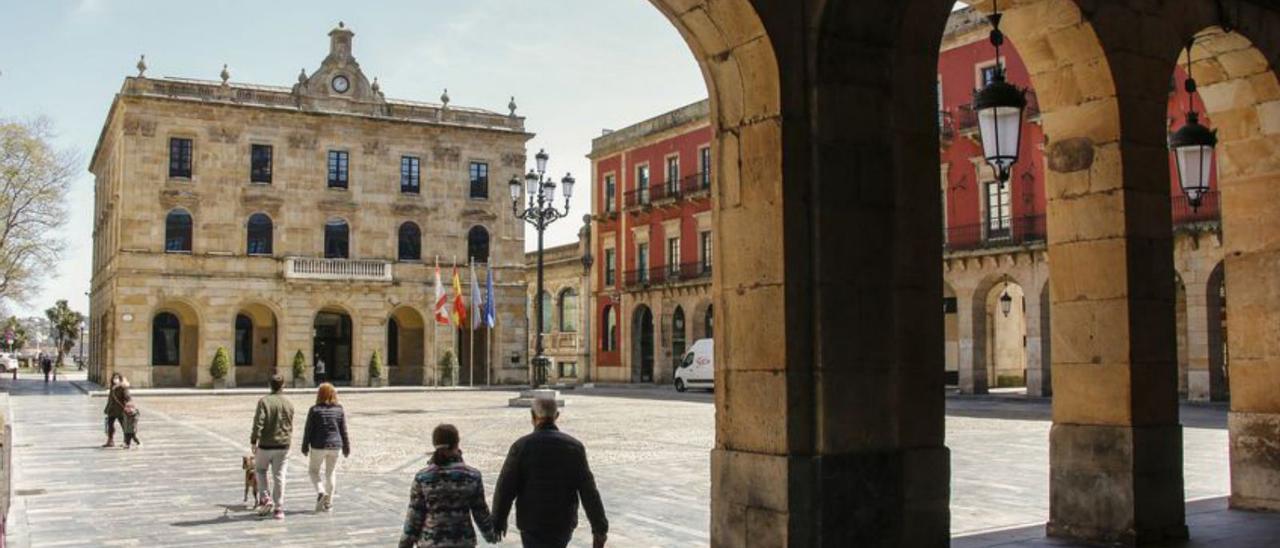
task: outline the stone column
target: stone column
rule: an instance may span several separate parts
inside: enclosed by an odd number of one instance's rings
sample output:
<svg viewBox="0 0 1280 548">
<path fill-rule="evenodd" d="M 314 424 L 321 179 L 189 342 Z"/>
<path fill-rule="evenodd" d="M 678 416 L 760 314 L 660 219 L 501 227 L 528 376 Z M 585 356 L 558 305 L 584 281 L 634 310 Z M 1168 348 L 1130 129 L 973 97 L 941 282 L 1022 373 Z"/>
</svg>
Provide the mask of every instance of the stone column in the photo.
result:
<svg viewBox="0 0 1280 548">
<path fill-rule="evenodd" d="M 1052 395 L 1049 361 L 1050 357 L 1045 351 L 1044 338 L 1048 336 L 1048 316 L 1047 303 L 1042 303 L 1040 293 L 1032 288 L 1030 292 L 1024 294 L 1026 326 L 1026 392 L 1028 396 L 1045 397 Z"/>
<path fill-rule="evenodd" d="M 985 325 L 985 311 L 975 305 L 972 290 L 957 290 L 957 341 L 959 361 L 959 389 L 962 394 L 986 394 L 988 390 L 987 368 L 985 355 L 987 335 L 981 326 Z M 983 317 L 977 315 L 982 313 Z"/>
<path fill-rule="evenodd" d="M 1192 401 L 1209 401 L 1211 397 L 1209 342 L 1208 291 L 1206 279 L 1197 272 L 1184 278 L 1186 306 L 1187 393 L 1187 400 Z"/>
</svg>

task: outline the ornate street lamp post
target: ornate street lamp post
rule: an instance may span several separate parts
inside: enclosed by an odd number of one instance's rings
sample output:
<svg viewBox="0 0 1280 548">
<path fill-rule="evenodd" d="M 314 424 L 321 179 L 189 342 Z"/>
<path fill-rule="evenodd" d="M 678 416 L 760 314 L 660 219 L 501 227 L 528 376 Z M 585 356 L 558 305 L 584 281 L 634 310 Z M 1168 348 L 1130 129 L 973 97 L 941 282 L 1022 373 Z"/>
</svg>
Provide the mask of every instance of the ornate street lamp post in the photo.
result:
<svg viewBox="0 0 1280 548">
<path fill-rule="evenodd" d="M 1000 58 L 1000 48 L 1005 38 L 999 27 L 1002 15 L 997 9 L 989 18 L 991 24 L 990 41 L 996 52 L 996 63 L 990 81 L 974 93 L 973 108 L 977 114 L 985 160 L 992 168 L 1000 184 L 1008 183 L 1012 167 L 1019 159 L 1020 143 L 1023 115 L 1027 103 L 1025 89 L 1020 89 L 1006 81 L 1005 68 Z"/>
<path fill-rule="evenodd" d="M 1194 95 L 1196 91 L 1196 83 L 1192 75 L 1191 55 L 1194 39 L 1187 46 L 1187 60 L 1185 89 L 1188 94 L 1188 111 L 1186 115 L 1186 124 L 1170 136 L 1169 143 L 1174 155 L 1178 172 L 1180 186 L 1194 212 L 1201 204 L 1204 196 L 1210 189 L 1214 150 L 1217 143 L 1216 130 L 1211 130 L 1198 122 L 1198 115 L 1194 107 Z"/>
<path fill-rule="evenodd" d="M 543 149 L 536 156 L 536 170 L 531 170 L 525 175 L 523 184 L 517 175 L 509 181 L 513 214 L 518 218 L 532 225 L 537 230 L 537 284 L 535 296 L 536 312 L 535 356 L 532 360 L 533 371 L 531 383 L 535 388 L 545 386 L 548 372 L 548 361 L 544 354 L 543 335 L 545 327 L 543 322 L 544 314 L 542 297 L 544 290 L 544 232 L 549 225 L 567 215 L 575 181 L 568 172 L 559 183 L 563 190 L 565 205 L 563 210 L 557 209 L 554 204 L 557 185 L 553 178 L 545 176 L 549 156 Z M 521 208 L 521 193 L 528 195 L 525 207 Z"/>
</svg>

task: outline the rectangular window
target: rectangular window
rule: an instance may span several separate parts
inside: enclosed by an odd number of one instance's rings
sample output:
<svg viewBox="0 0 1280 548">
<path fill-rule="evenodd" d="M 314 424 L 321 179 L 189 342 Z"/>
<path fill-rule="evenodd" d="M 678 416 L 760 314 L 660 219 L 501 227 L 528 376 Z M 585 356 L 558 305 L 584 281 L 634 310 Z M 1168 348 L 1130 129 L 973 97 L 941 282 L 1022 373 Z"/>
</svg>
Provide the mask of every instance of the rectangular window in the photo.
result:
<svg viewBox="0 0 1280 548">
<path fill-rule="evenodd" d="M 271 184 L 271 145 L 249 145 L 249 183 L 258 183 Z"/>
<path fill-rule="evenodd" d="M 192 140 L 183 138 L 171 138 L 169 144 L 169 178 L 191 178 L 192 172 Z"/>
<path fill-rule="evenodd" d="M 559 365 L 559 376 L 563 378 L 573 378 L 577 376 L 576 362 L 561 362 Z"/>
<path fill-rule="evenodd" d="M 402 193 L 416 194 L 420 193 L 420 158 L 412 156 L 402 156 L 401 161 L 401 174 L 400 189 Z"/>
<path fill-rule="evenodd" d="M 328 154 L 328 188 L 348 188 L 349 182 L 349 154 L 345 151 L 330 150 Z"/>
<path fill-rule="evenodd" d="M 605 286 L 611 286 L 615 285 L 616 261 L 615 249 L 611 248 L 605 250 Z"/>
<path fill-rule="evenodd" d="M 637 276 L 640 283 L 647 283 L 649 278 L 649 247 L 647 243 L 643 243 L 637 245 Z"/>
<path fill-rule="evenodd" d="M 613 212 L 616 207 L 616 185 L 615 176 L 611 174 L 605 176 L 604 209 L 605 212 Z"/>
<path fill-rule="evenodd" d="M 679 159 L 677 155 L 666 159 L 666 187 L 669 194 L 673 194 L 679 191 Z"/>
<path fill-rule="evenodd" d="M 999 182 L 987 182 L 985 186 L 986 218 L 986 239 L 1001 239 L 1010 237 L 1011 214 L 1010 207 L 1010 196 L 1009 185 Z"/>
<path fill-rule="evenodd" d="M 673 276 L 678 276 L 680 272 L 680 237 L 667 238 L 667 254 L 668 270 Z"/>
<path fill-rule="evenodd" d="M 489 167 L 487 163 L 479 162 L 471 162 L 469 171 L 470 177 L 470 198 L 477 199 L 488 199 L 489 196 L 488 189 Z"/>
<path fill-rule="evenodd" d="M 711 147 L 702 147 L 699 152 L 699 181 L 702 189 L 706 189 L 710 187 L 711 173 Z"/>
<path fill-rule="evenodd" d="M 699 233 L 699 249 L 701 266 L 704 273 L 710 271 L 712 264 L 712 240 L 710 231 L 704 231 Z"/>
<path fill-rule="evenodd" d="M 639 194 L 639 203 L 644 204 L 649 203 L 650 184 L 649 169 L 649 165 L 642 165 L 637 167 L 636 185 L 636 189 Z"/>
<path fill-rule="evenodd" d="M 997 68 L 997 64 L 993 64 L 986 66 L 980 68 L 980 86 L 984 87 L 989 84 L 994 80 Z"/>
</svg>

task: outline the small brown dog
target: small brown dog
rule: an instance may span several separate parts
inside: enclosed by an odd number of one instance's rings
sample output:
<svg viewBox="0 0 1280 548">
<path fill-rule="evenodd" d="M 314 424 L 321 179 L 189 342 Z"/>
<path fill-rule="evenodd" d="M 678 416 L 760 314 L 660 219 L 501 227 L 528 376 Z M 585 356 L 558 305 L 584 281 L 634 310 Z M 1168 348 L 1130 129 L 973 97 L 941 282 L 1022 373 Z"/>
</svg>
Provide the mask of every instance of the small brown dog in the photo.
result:
<svg viewBox="0 0 1280 548">
<path fill-rule="evenodd" d="M 258 491 L 258 480 L 256 473 L 254 457 L 250 455 L 246 455 L 242 457 L 242 468 L 244 472 L 244 493 L 243 502 L 247 502 L 252 498 L 252 504 L 251 509 L 256 509 L 259 504 L 257 493 Z"/>
</svg>

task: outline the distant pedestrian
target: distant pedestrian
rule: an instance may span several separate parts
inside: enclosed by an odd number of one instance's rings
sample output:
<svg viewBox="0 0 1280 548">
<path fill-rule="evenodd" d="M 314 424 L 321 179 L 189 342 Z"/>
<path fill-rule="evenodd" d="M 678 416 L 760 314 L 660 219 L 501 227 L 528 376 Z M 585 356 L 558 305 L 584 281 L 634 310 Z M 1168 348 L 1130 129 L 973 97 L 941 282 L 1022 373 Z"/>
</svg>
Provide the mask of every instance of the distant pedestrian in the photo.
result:
<svg viewBox="0 0 1280 548">
<path fill-rule="evenodd" d="M 563 548 L 567 546 L 577 525 L 579 498 L 591 525 L 594 548 L 602 548 L 607 540 L 608 524 L 601 498 L 590 470 L 584 446 L 576 439 L 559 431 L 555 423 L 559 415 L 555 399 L 534 399 L 531 412 L 534 432 L 519 439 L 511 446 L 496 486 L 493 505 L 495 529 L 499 539 L 506 534 L 508 517 L 513 501 L 516 507 L 516 521 L 524 548 Z"/>
<path fill-rule="evenodd" d="M 278 374 L 270 379 L 270 394 L 260 399 L 256 409 L 251 433 L 250 444 L 254 451 L 259 494 L 259 516 L 273 512 L 273 517 L 278 520 L 284 519 L 284 500 L 287 465 L 287 457 L 291 443 L 292 423 L 294 410 L 292 405 L 282 394 L 284 378 Z M 273 472 L 269 480 L 267 474 L 269 468 Z"/>
<path fill-rule="evenodd" d="M 496 533 L 486 500 L 481 472 L 463 463 L 458 429 L 452 425 L 442 424 L 434 429 L 432 436 L 434 451 L 428 466 L 417 473 L 411 486 L 409 507 L 407 511 L 402 536 L 399 543 L 400 548 L 465 548 L 477 546 L 476 535 L 472 525 L 473 518 L 486 542 L 493 543 L 501 539 Z"/>
<path fill-rule="evenodd" d="M 326 365 L 322 358 L 317 357 L 315 364 L 315 382 L 320 383 L 328 382 L 327 376 Z"/>
<path fill-rule="evenodd" d="M 40 353 L 38 356 L 38 360 L 39 366 L 43 373 L 45 383 L 49 382 L 53 364 L 51 359 L 45 353 Z"/>
<path fill-rule="evenodd" d="M 131 404 L 131 396 L 129 390 L 129 383 L 121 373 L 113 373 L 110 379 L 110 385 L 107 396 L 107 401 L 104 411 L 106 416 L 105 423 L 106 433 L 108 437 L 102 447 L 114 447 L 115 422 L 119 422 L 123 430 L 125 426 L 125 406 Z"/>
<path fill-rule="evenodd" d="M 339 450 L 344 458 L 349 457 L 350 446 L 343 407 L 339 404 L 335 387 L 331 383 L 321 383 L 317 390 L 316 404 L 309 409 L 304 428 L 304 435 L 301 449 L 304 456 L 309 455 L 309 476 L 317 491 L 316 512 L 331 510 L 333 497 L 336 487 L 335 476 Z M 322 464 L 324 468 L 323 483 L 321 476 Z"/>
</svg>

